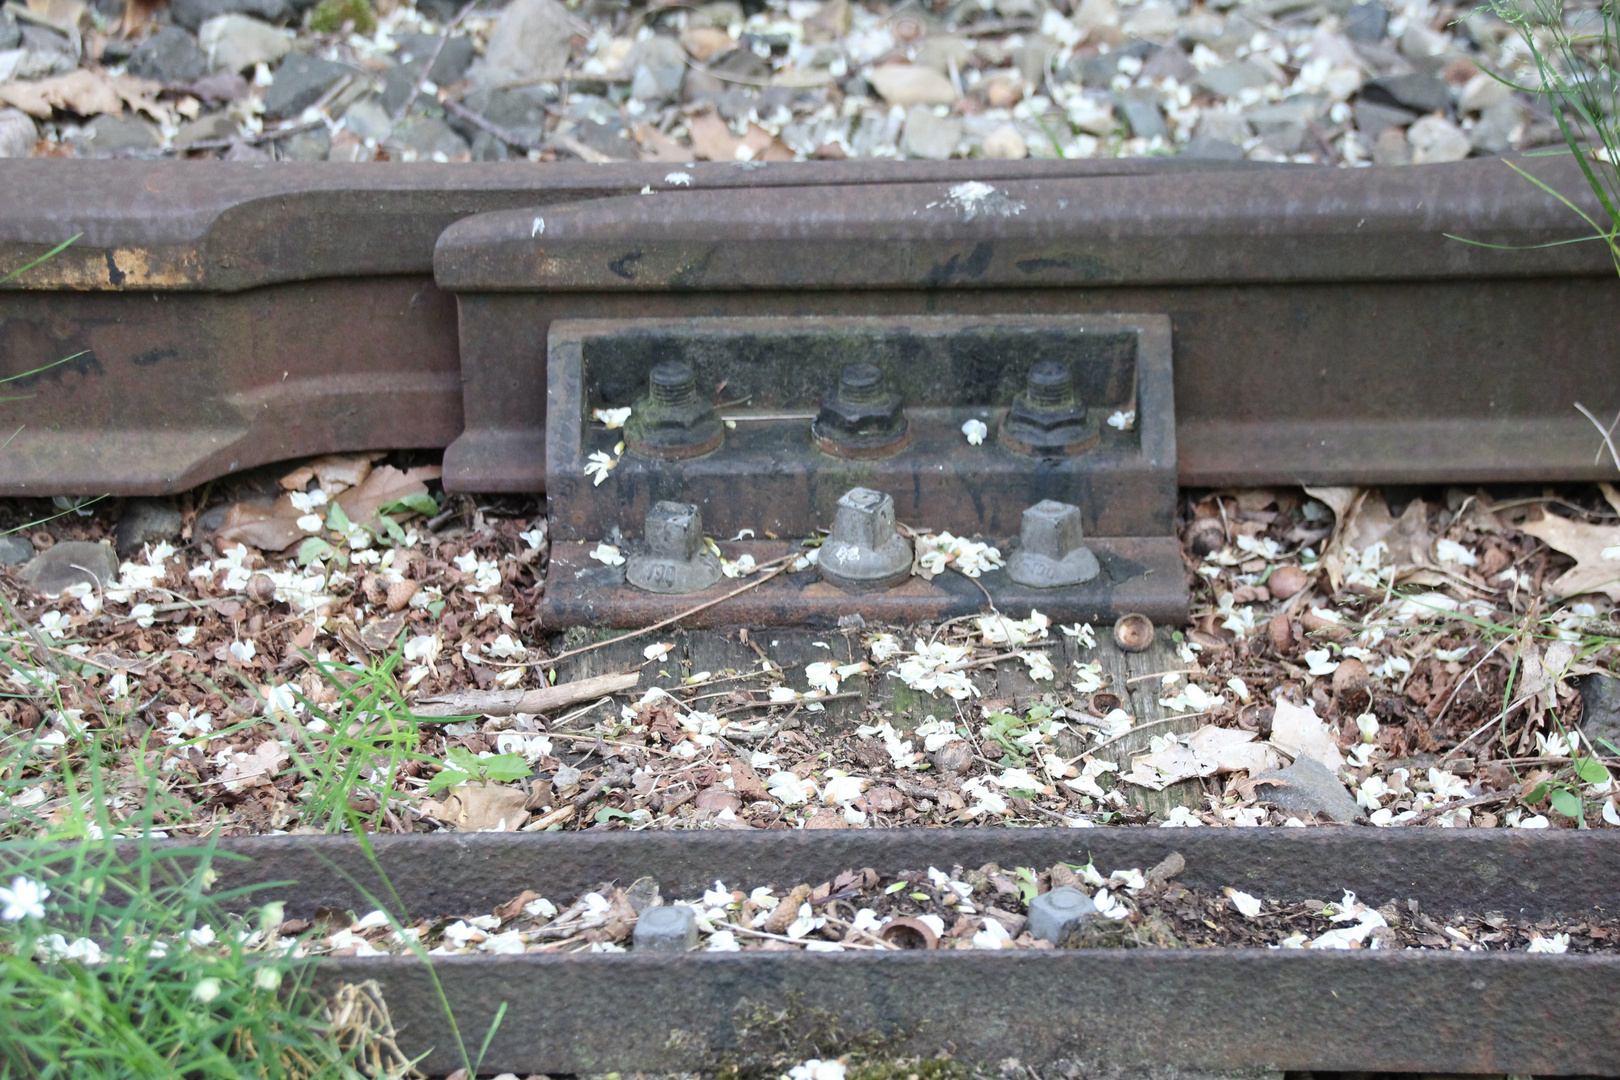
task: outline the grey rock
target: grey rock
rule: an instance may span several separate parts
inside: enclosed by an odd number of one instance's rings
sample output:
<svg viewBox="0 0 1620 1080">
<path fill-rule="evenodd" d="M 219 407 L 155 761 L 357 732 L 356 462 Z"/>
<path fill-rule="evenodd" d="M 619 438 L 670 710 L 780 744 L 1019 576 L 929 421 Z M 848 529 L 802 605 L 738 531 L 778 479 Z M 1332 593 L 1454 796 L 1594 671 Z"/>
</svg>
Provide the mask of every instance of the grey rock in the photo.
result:
<svg viewBox="0 0 1620 1080">
<path fill-rule="evenodd" d="M 1413 149 L 1413 164 L 1426 164 L 1459 161 L 1469 157 L 1471 148 L 1468 136 L 1448 120 L 1438 116 L 1425 116 L 1414 123 L 1407 131 L 1407 138 Z"/>
<path fill-rule="evenodd" d="M 134 156 L 159 149 L 162 137 L 152 124 L 132 116 L 117 116 L 103 115 L 94 121 L 79 138 L 71 140 L 79 156 L 96 157 Z"/>
<path fill-rule="evenodd" d="M 1194 160 L 1244 160 L 1245 152 L 1241 145 L 1224 140 L 1202 135 L 1194 135 L 1182 149 L 1180 156 Z"/>
<path fill-rule="evenodd" d="M 471 39 L 463 35 L 456 35 L 446 39 L 429 76 L 430 80 L 438 86 L 448 86 L 462 79 L 475 57 L 475 46 Z M 399 37 L 395 57 L 401 66 L 409 64 L 423 65 L 439 46 L 440 35 L 404 34 Z M 414 71 L 421 70 L 419 65 Z"/>
<path fill-rule="evenodd" d="M 30 23 L 19 24 L 22 46 L 36 53 L 46 53 L 69 56 L 77 59 L 77 54 L 72 42 L 67 36 L 46 27 Z"/>
<path fill-rule="evenodd" d="M 1414 74 L 1387 76 L 1372 80 L 1364 85 L 1361 92 L 1363 98 L 1374 103 L 1405 108 L 1421 114 L 1448 110 L 1451 103 L 1450 89 L 1443 80 L 1428 75 Z"/>
<path fill-rule="evenodd" d="M 465 97 L 463 104 L 495 125 L 536 142 L 544 140 L 547 121 L 547 105 L 556 101 L 556 94 L 539 87 L 530 86 L 504 89 L 475 90 Z M 474 137 L 477 129 L 462 126 L 453 117 L 451 121 L 468 139 Z"/>
<path fill-rule="evenodd" d="M 20 28 L 12 15 L 8 12 L 0 12 L 0 51 L 7 51 L 19 47 L 22 39 Z"/>
<path fill-rule="evenodd" d="M 1398 127 L 1388 127 L 1374 139 L 1372 158 L 1376 165 L 1411 165 L 1413 158 L 1413 152 L 1404 130 Z"/>
<path fill-rule="evenodd" d="M 471 160 L 477 162 L 506 161 L 511 159 L 511 153 L 506 143 L 487 131 L 480 131 L 473 139 L 470 150 Z"/>
<path fill-rule="evenodd" d="M 250 70 L 260 63 L 275 64 L 292 49 L 292 39 L 288 34 L 262 21 L 246 15 L 232 13 L 216 17 L 204 23 L 198 33 L 198 43 L 212 69 L 234 72 Z"/>
<path fill-rule="evenodd" d="M 440 23 L 447 23 L 454 19 L 462 6 L 461 0 L 417 0 L 415 6 L 419 14 L 423 15 Z"/>
<path fill-rule="evenodd" d="M 1235 99 L 1243 90 L 1264 88 L 1270 80 L 1267 72 L 1256 64 L 1241 60 L 1210 69 L 1198 77 L 1195 85 L 1218 97 Z"/>
<path fill-rule="evenodd" d="M 1383 39 L 1387 31 L 1390 18 L 1390 13 L 1383 3 L 1373 0 L 1372 2 L 1357 4 L 1350 8 L 1344 17 L 1344 34 L 1353 41 L 1362 42 L 1377 42 Z"/>
<path fill-rule="evenodd" d="M 391 112 L 386 106 L 386 100 L 381 103 L 373 99 L 362 99 L 349 107 L 342 116 L 342 126 L 363 140 L 370 139 L 381 141 L 387 138 L 392 130 Z"/>
<path fill-rule="evenodd" d="M 382 74 L 381 106 L 390 115 L 394 114 L 404 102 L 409 94 L 419 85 L 418 80 L 427 61 L 417 60 L 397 65 Z M 439 104 L 436 98 L 424 90 L 420 90 L 412 107 L 414 111 L 427 112 L 438 108 Z"/>
<path fill-rule="evenodd" d="M 959 119 L 936 116 L 930 106 L 914 105 L 907 113 L 901 141 L 901 149 L 906 156 L 934 160 L 945 160 L 952 157 L 962 137 L 963 127 Z"/>
<path fill-rule="evenodd" d="M 1064 81 L 1077 81 L 1086 87 L 1106 89 L 1111 86 L 1113 78 L 1118 74 L 1118 64 L 1121 54 L 1114 52 L 1104 54 L 1086 55 L 1075 55 L 1065 66 L 1061 74 Z"/>
<path fill-rule="evenodd" d="M 1583 705 L 1582 718 L 1578 728 L 1589 743 L 1609 752 L 1598 740 L 1602 739 L 1620 747 L 1620 681 L 1599 672 L 1581 678 L 1577 683 Z"/>
<path fill-rule="evenodd" d="M 687 73 L 682 84 L 682 103 L 689 105 L 699 105 L 713 102 L 726 92 L 728 86 L 710 72 L 693 69 Z M 859 99 L 870 97 L 872 93 L 870 86 L 857 76 L 845 84 L 846 95 Z"/>
<path fill-rule="evenodd" d="M 173 144 L 179 148 L 201 142 L 209 142 L 232 139 L 240 134 L 239 125 L 229 116 L 222 112 L 203 116 L 182 126 L 173 138 Z"/>
<path fill-rule="evenodd" d="M 1087 919 L 1098 917 L 1099 913 L 1092 899 L 1082 891 L 1070 886 L 1062 886 L 1037 896 L 1029 903 L 1027 929 L 1032 937 L 1058 945 Z"/>
<path fill-rule="evenodd" d="M 307 130 L 298 132 L 277 142 L 281 159 L 291 161 L 323 161 L 328 159 L 331 148 L 331 133 L 324 125 Z"/>
<path fill-rule="evenodd" d="M 1514 135 L 1530 117 L 1528 108 L 1516 100 L 1510 98 L 1495 103 L 1484 109 L 1475 125 L 1468 134 L 1471 147 L 1478 152 L 1497 154 L 1505 153 L 1515 148 Z"/>
<path fill-rule="evenodd" d="M 36 555 L 19 574 L 34 591 L 53 596 L 81 582 L 100 587 L 116 579 L 118 574 L 118 560 L 113 548 L 108 544 L 83 542 L 60 542 Z"/>
<path fill-rule="evenodd" d="M 954 35 L 936 35 L 924 39 L 917 47 L 914 59 L 915 63 L 947 75 L 952 61 L 959 72 L 967 70 L 972 62 L 973 51 L 971 45 L 961 37 Z"/>
<path fill-rule="evenodd" d="M 154 499 L 134 499 L 127 503 L 115 527 L 114 534 L 115 549 L 120 556 L 127 558 L 139 553 L 145 545 L 174 540 L 180 536 L 183 519 L 181 513 L 165 501 Z"/>
<path fill-rule="evenodd" d="M 1483 72 L 1469 79 L 1459 96 L 1459 109 L 1464 112 L 1482 112 L 1489 107 L 1512 97 L 1514 92 L 1508 85 Z"/>
<path fill-rule="evenodd" d="M 1259 774 L 1255 781 L 1280 780 L 1286 785 L 1257 783 L 1256 792 L 1259 801 L 1269 803 L 1288 811 L 1309 815 L 1325 812 L 1334 822 L 1347 825 L 1364 817 L 1363 812 L 1345 786 L 1329 769 L 1313 758 L 1301 755 L 1288 767 Z"/>
<path fill-rule="evenodd" d="M 414 154 L 416 160 L 438 160 L 438 154 L 448 161 L 467 161 L 470 155 L 467 142 L 443 120 L 429 117 L 409 117 L 396 128 L 386 144 L 389 148 Z"/>
<path fill-rule="evenodd" d="M 1393 106 L 1377 104 L 1363 98 L 1356 101 L 1353 107 L 1353 116 L 1357 131 L 1368 140 L 1376 140 L 1383 131 L 1391 127 L 1405 128 L 1417 119 L 1418 115 L 1409 110 Z"/>
<path fill-rule="evenodd" d="M 1257 135 L 1264 136 L 1276 132 L 1302 127 L 1319 120 L 1327 104 L 1326 100 L 1315 95 L 1297 94 L 1281 102 L 1248 110 L 1244 113 L 1244 117 Z"/>
<path fill-rule="evenodd" d="M 1168 140 L 1169 134 L 1158 100 L 1157 92 L 1132 90 L 1120 94 L 1117 99 L 1117 105 L 1134 137 L 1150 139 L 1156 136 Z"/>
<path fill-rule="evenodd" d="M 38 138 L 38 131 L 34 120 L 19 110 L 7 108 L 0 111 L 0 158 L 20 158 L 29 156 Z"/>
<path fill-rule="evenodd" d="M 236 162 L 259 163 L 272 160 L 270 153 L 266 150 L 260 147 L 244 141 L 237 141 L 224 154 L 222 160 L 229 162 Z"/>
<path fill-rule="evenodd" d="M 1287 157 L 1303 152 L 1309 138 L 1309 131 L 1305 124 L 1296 122 L 1269 127 L 1261 137 L 1258 145 L 1273 155 Z"/>
<path fill-rule="evenodd" d="M 575 137 L 586 146 L 615 160 L 633 161 L 639 159 L 639 151 L 635 143 L 628 138 L 621 123 L 585 120 L 577 125 Z"/>
<path fill-rule="evenodd" d="M 695 947 L 698 939 L 698 930 L 693 909 L 685 905 L 660 905 L 647 908 L 640 913 L 632 934 L 633 949 L 637 952 L 685 952 Z"/>
<path fill-rule="evenodd" d="M 191 35 L 184 30 L 171 25 L 161 29 L 146 39 L 135 51 L 127 66 L 131 74 L 168 85 L 186 83 L 199 77 L 209 70 L 208 60 Z"/>
<path fill-rule="evenodd" d="M 264 96 L 266 119 L 278 120 L 297 117 L 307 108 L 314 104 L 341 79 L 352 74 L 352 70 L 344 65 L 294 52 L 287 56 L 276 71 L 273 81 Z"/>
<path fill-rule="evenodd" d="M 14 534 L 0 535 L 0 567 L 10 567 L 24 564 L 34 557 L 34 550 L 31 543 L 24 537 Z"/>
<path fill-rule="evenodd" d="M 685 51 L 677 41 L 670 37 L 657 35 L 636 45 L 627 58 L 626 67 L 632 74 L 631 96 L 647 104 L 658 105 L 672 103 L 679 100 L 683 81 L 687 68 Z"/>
<path fill-rule="evenodd" d="M 1254 133 L 1249 123 L 1243 116 L 1221 110 L 1210 109 L 1204 112 L 1200 117 L 1194 133 L 1195 138 L 1240 145 L 1246 142 Z"/>
<path fill-rule="evenodd" d="M 207 20 L 231 13 L 249 15 L 274 25 L 282 25 L 291 21 L 296 13 L 297 8 L 286 0 L 171 0 L 168 8 L 171 22 L 196 33 Z"/>
<path fill-rule="evenodd" d="M 1161 49 L 1146 61 L 1138 77 L 1153 82 L 1173 77 L 1179 84 L 1187 84 L 1195 81 L 1199 73 L 1191 63 L 1187 53 L 1174 43 Z"/>
<path fill-rule="evenodd" d="M 566 8 L 555 0 L 514 0 L 505 9 L 490 34 L 483 59 L 469 71 L 469 78 L 487 85 L 517 79 L 557 80 L 567 72 L 570 56 L 571 18 Z"/>
</svg>

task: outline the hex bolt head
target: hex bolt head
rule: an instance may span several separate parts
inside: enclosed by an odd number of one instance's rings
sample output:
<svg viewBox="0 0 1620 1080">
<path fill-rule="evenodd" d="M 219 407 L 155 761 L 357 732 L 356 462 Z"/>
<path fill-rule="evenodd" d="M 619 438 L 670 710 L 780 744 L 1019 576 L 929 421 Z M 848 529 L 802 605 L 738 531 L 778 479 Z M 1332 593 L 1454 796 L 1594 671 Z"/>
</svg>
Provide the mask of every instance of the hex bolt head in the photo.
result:
<svg viewBox="0 0 1620 1080">
<path fill-rule="evenodd" d="M 632 555 L 626 564 L 626 579 L 635 587 L 659 594 L 683 594 L 701 591 L 717 583 L 722 575 L 718 557 L 704 546 L 701 512 L 697 505 L 665 501 L 654 505 L 647 515 L 644 531 L 646 550 Z"/>
<path fill-rule="evenodd" d="M 1077 454 L 1095 446 L 1100 438 L 1098 425 L 1089 415 L 1085 403 L 1076 391 L 1071 366 L 1063 361 L 1048 358 L 1034 364 L 1027 375 L 1025 390 L 1016 396 L 1002 423 L 1000 438 L 1006 448 L 1020 454 L 1048 457 Z"/>
<path fill-rule="evenodd" d="M 913 558 L 912 545 L 895 530 L 894 503 L 890 495 L 857 486 L 838 499 L 832 529 L 822 546 L 818 564 L 821 578 L 840 588 L 851 591 L 868 591 L 891 587 L 909 577 Z"/>
<path fill-rule="evenodd" d="M 1090 897 L 1080 890 L 1069 886 L 1063 886 L 1039 895 L 1029 903 L 1027 929 L 1033 937 L 1058 945 L 1085 920 L 1098 914 L 1098 910 Z"/>
<path fill-rule="evenodd" d="M 660 905 L 643 909 L 638 917 L 632 936 L 634 950 L 640 952 L 685 952 L 695 947 L 698 940 L 698 930 L 693 909 L 684 905 Z"/>
<path fill-rule="evenodd" d="M 1053 588 L 1080 584 L 1095 578 L 1101 571 L 1094 553 L 1082 543 L 1083 535 L 1080 509 L 1076 506 L 1051 500 L 1044 500 L 1023 511 L 1020 546 L 1008 560 L 1008 575 L 1016 583 L 1034 588 Z"/>
<path fill-rule="evenodd" d="M 695 375 L 690 367 L 678 361 L 666 360 L 654 366 L 649 376 L 648 395 L 634 403 L 624 429 L 626 447 L 634 453 L 666 460 L 680 460 L 703 455 L 717 449 L 723 441 L 724 427 L 713 406 L 698 393 Z"/>
<path fill-rule="evenodd" d="M 819 448 L 832 455 L 845 458 L 873 458 L 894 454 L 909 442 L 909 423 L 898 395 L 890 391 L 882 370 L 871 364 L 857 363 L 845 366 L 840 372 L 837 388 L 825 400 L 812 425 L 812 432 Z"/>
</svg>

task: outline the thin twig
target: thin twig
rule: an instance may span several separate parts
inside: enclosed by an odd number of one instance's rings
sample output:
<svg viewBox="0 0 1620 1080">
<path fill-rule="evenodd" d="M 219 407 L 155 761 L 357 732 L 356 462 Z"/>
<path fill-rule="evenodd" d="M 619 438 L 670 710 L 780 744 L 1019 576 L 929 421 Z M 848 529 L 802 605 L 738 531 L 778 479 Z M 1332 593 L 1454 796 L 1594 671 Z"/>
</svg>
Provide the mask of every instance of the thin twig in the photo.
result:
<svg viewBox="0 0 1620 1080">
<path fill-rule="evenodd" d="M 1416 817 L 1404 823 L 1405 827 L 1418 826 L 1457 810 L 1474 808 L 1480 806 L 1509 801 L 1515 797 L 1513 792 L 1494 792 L 1462 800 L 1438 805 L 1422 812 Z"/>
<path fill-rule="evenodd" d="M 546 665 L 551 666 L 562 660 L 620 642 L 639 637 L 671 625 L 759 586 L 783 572 L 800 555 L 793 553 L 761 565 L 760 570 L 775 568 L 744 585 L 721 596 L 695 606 L 670 617 L 635 631 L 561 653 L 551 658 Z"/>
<path fill-rule="evenodd" d="M 444 29 L 431 55 L 414 81 L 409 93 L 397 108 L 390 120 L 389 135 L 403 121 L 413 103 L 421 92 L 449 39 L 465 18 L 477 5 L 481 0 L 469 0 L 461 8 L 453 19 Z"/>
</svg>

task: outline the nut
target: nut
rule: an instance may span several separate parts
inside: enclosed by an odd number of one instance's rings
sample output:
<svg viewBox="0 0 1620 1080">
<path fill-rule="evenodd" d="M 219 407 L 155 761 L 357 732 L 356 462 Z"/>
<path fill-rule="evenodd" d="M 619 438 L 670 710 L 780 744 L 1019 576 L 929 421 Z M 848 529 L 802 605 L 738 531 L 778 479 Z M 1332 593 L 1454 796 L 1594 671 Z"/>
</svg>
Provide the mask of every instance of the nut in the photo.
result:
<svg viewBox="0 0 1620 1080">
<path fill-rule="evenodd" d="M 932 760 L 934 765 L 942 774 L 954 774 L 963 772 L 970 768 L 974 760 L 973 749 L 968 742 L 961 740 L 952 740 L 933 753 Z"/>
<path fill-rule="evenodd" d="M 822 579 L 842 589 L 860 591 L 892 587 L 910 576 L 913 553 L 911 544 L 895 530 L 893 499 L 886 494 L 857 486 L 838 499 L 833 526 L 821 549 L 818 570 Z"/>
<path fill-rule="evenodd" d="M 274 601 L 276 587 L 274 582 L 267 574 L 257 573 L 250 577 L 246 584 L 245 591 L 249 601 L 255 604 L 268 605 Z"/>
<path fill-rule="evenodd" d="M 841 370 L 837 387 L 825 400 L 811 428 L 818 445 L 825 453 L 844 458 L 867 459 L 889 455 L 903 448 L 909 440 L 909 425 L 899 396 L 888 389 L 883 372 L 870 363 L 848 364 Z"/>
<path fill-rule="evenodd" d="M 420 584 L 414 580 L 406 579 L 389 584 L 385 596 L 385 605 L 390 612 L 397 612 L 405 608 L 420 588 Z"/>
<path fill-rule="evenodd" d="M 1094 717 L 1105 717 L 1113 711 L 1122 707 L 1120 695 L 1106 691 L 1099 691 L 1092 694 L 1088 703 L 1088 709 Z"/>
<path fill-rule="evenodd" d="M 374 573 L 367 573 L 362 580 L 362 591 L 368 603 L 379 605 L 386 602 L 388 581 L 381 575 Z"/>
<path fill-rule="evenodd" d="M 1097 557 L 1081 542 L 1083 534 L 1080 510 L 1076 506 L 1047 499 L 1023 511 L 1020 544 L 1008 562 L 1008 575 L 1016 583 L 1033 588 L 1051 588 L 1081 584 L 1094 578 L 1101 572 Z"/>
<path fill-rule="evenodd" d="M 644 531 L 647 550 L 631 556 L 626 567 L 626 579 L 635 587 L 659 594 L 678 595 L 701 591 L 717 583 L 722 575 L 718 556 L 705 548 L 700 508 L 694 504 L 663 501 L 654 505 L 647 515 Z"/>
<path fill-rule="evenodd" d="M 648 395 L 635 403 L 624 428 L 626 447 L 634 453 L 666 460 L 680 460 L 700 456 L 718 448 L 723 440 L 724 428 L 713 406 L 698 394 L 695 373 L 682 362 L 667 360 L 656 364 L 650 373 Z"/>
<path fill-rule="evenodd" d="M 1116 622 L 1113 629 L 1114 642 L 1125 652 L 1142 652 L 1149 648 L 1154 640 L 1154 628 L 1150 619 L 1145 615 L 1137 613 L 1131 613 L 1120 617 Z"/>
<path fill-rule="evenodd" d="M 903 950 L 928 950 L 937 949 L 938 937 L 928 925 L 914 918 L 903 917 L 894 919 L 883 926 L 878 935 L 885 943 Z"/>
<path fill-rule="evenodd" d="M 1186 541 L 1189 550 L 1196 556 L 1203 557 L 1220 550 L 1227 545 L 1227 534 L 1225 525 L 1219 518 L 1202 517 L 1194 520 L 1187 528 Z"/>
<path fill-rule="evenodd" d="M 1291 565 L 1277 566 L 1267 578 L 1267 585 L 1272 596 L 1281 599 L 1286 599 L 1296 594 L 1309 585 L 1311 579 L 1301 568 Z"/>
<path fill-rule="evenodd" d="M 1278 612 L 1268 622 L 1268 636 L 1275 651 L 1281 655 L 1288 655 L 1292 653 L 1296 644 L 1290 619 L 1285 612 Z"/>
<path fill-rule="evenodd" d="M 1084 402 L 1075 391 L 1072 369 L 1064 362 L 1047 358 L 1034 364 L 1027 375 L 1025 391 L 1016 396 L 1002 423 L 1001 442 L 1008 449 L 1020 454 L 1048 457 L 1072 455 L 1092 448 L 1100 439 L 1098 425 L 1089 416 Z"/>
</svg>

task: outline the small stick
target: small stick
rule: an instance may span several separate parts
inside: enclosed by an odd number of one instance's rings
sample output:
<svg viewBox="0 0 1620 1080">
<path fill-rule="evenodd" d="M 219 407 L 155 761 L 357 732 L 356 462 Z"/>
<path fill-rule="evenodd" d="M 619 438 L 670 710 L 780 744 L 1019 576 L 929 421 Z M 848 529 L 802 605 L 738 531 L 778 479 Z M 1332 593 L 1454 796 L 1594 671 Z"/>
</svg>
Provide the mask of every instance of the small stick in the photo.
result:
<svg viewBox="0 0 1620 1080">
<path fill-rule="evenodd" d="M 733 923 L 723 923 L 723 927 L 734 932 L 761 938 L 786 942 L 798 945 L 808 944 L 805 940 L 792 938 L 787 936 L 749 929 Z M 877 947 L 858 945 L 848 942 L 840 943 L 843 947 L 864 950 L 877 951 Z"/>
<path fill-rule="evenodd" d="M 412 104 L 420 93 L 448 40 L 464 19 L 478 4 L 480 0 L 468 0 L 445 28 L 428 60 L 414 82 L 409 93 L 390 119 L 390 132 L 402 122 Z"/>
<path fill-rule="evenodd" d="M 761 565 L 760 570 L 775 567 L 771 571 L 736 589 L 639 630 L 564 652 L 544 662 L 548 667 L 563 659 L 582 654 L 596 649 L 644 635 L 671 625 L 761 585 L 786 570 L 791 561 L 798 559 L 799 554 L 791 554 Z"/>
<path fill-rule="evenodd" d="M 1421 813 L 1416 817 L 1404 823 L 1405 827 L 1417 826 L 1456 810 L 1481 806 L 1501 802 L 1510 801 L 1515 795 L 1510 792 L 1494 792 L 1462 800 L 1438 805 Z"/>
</svg>

